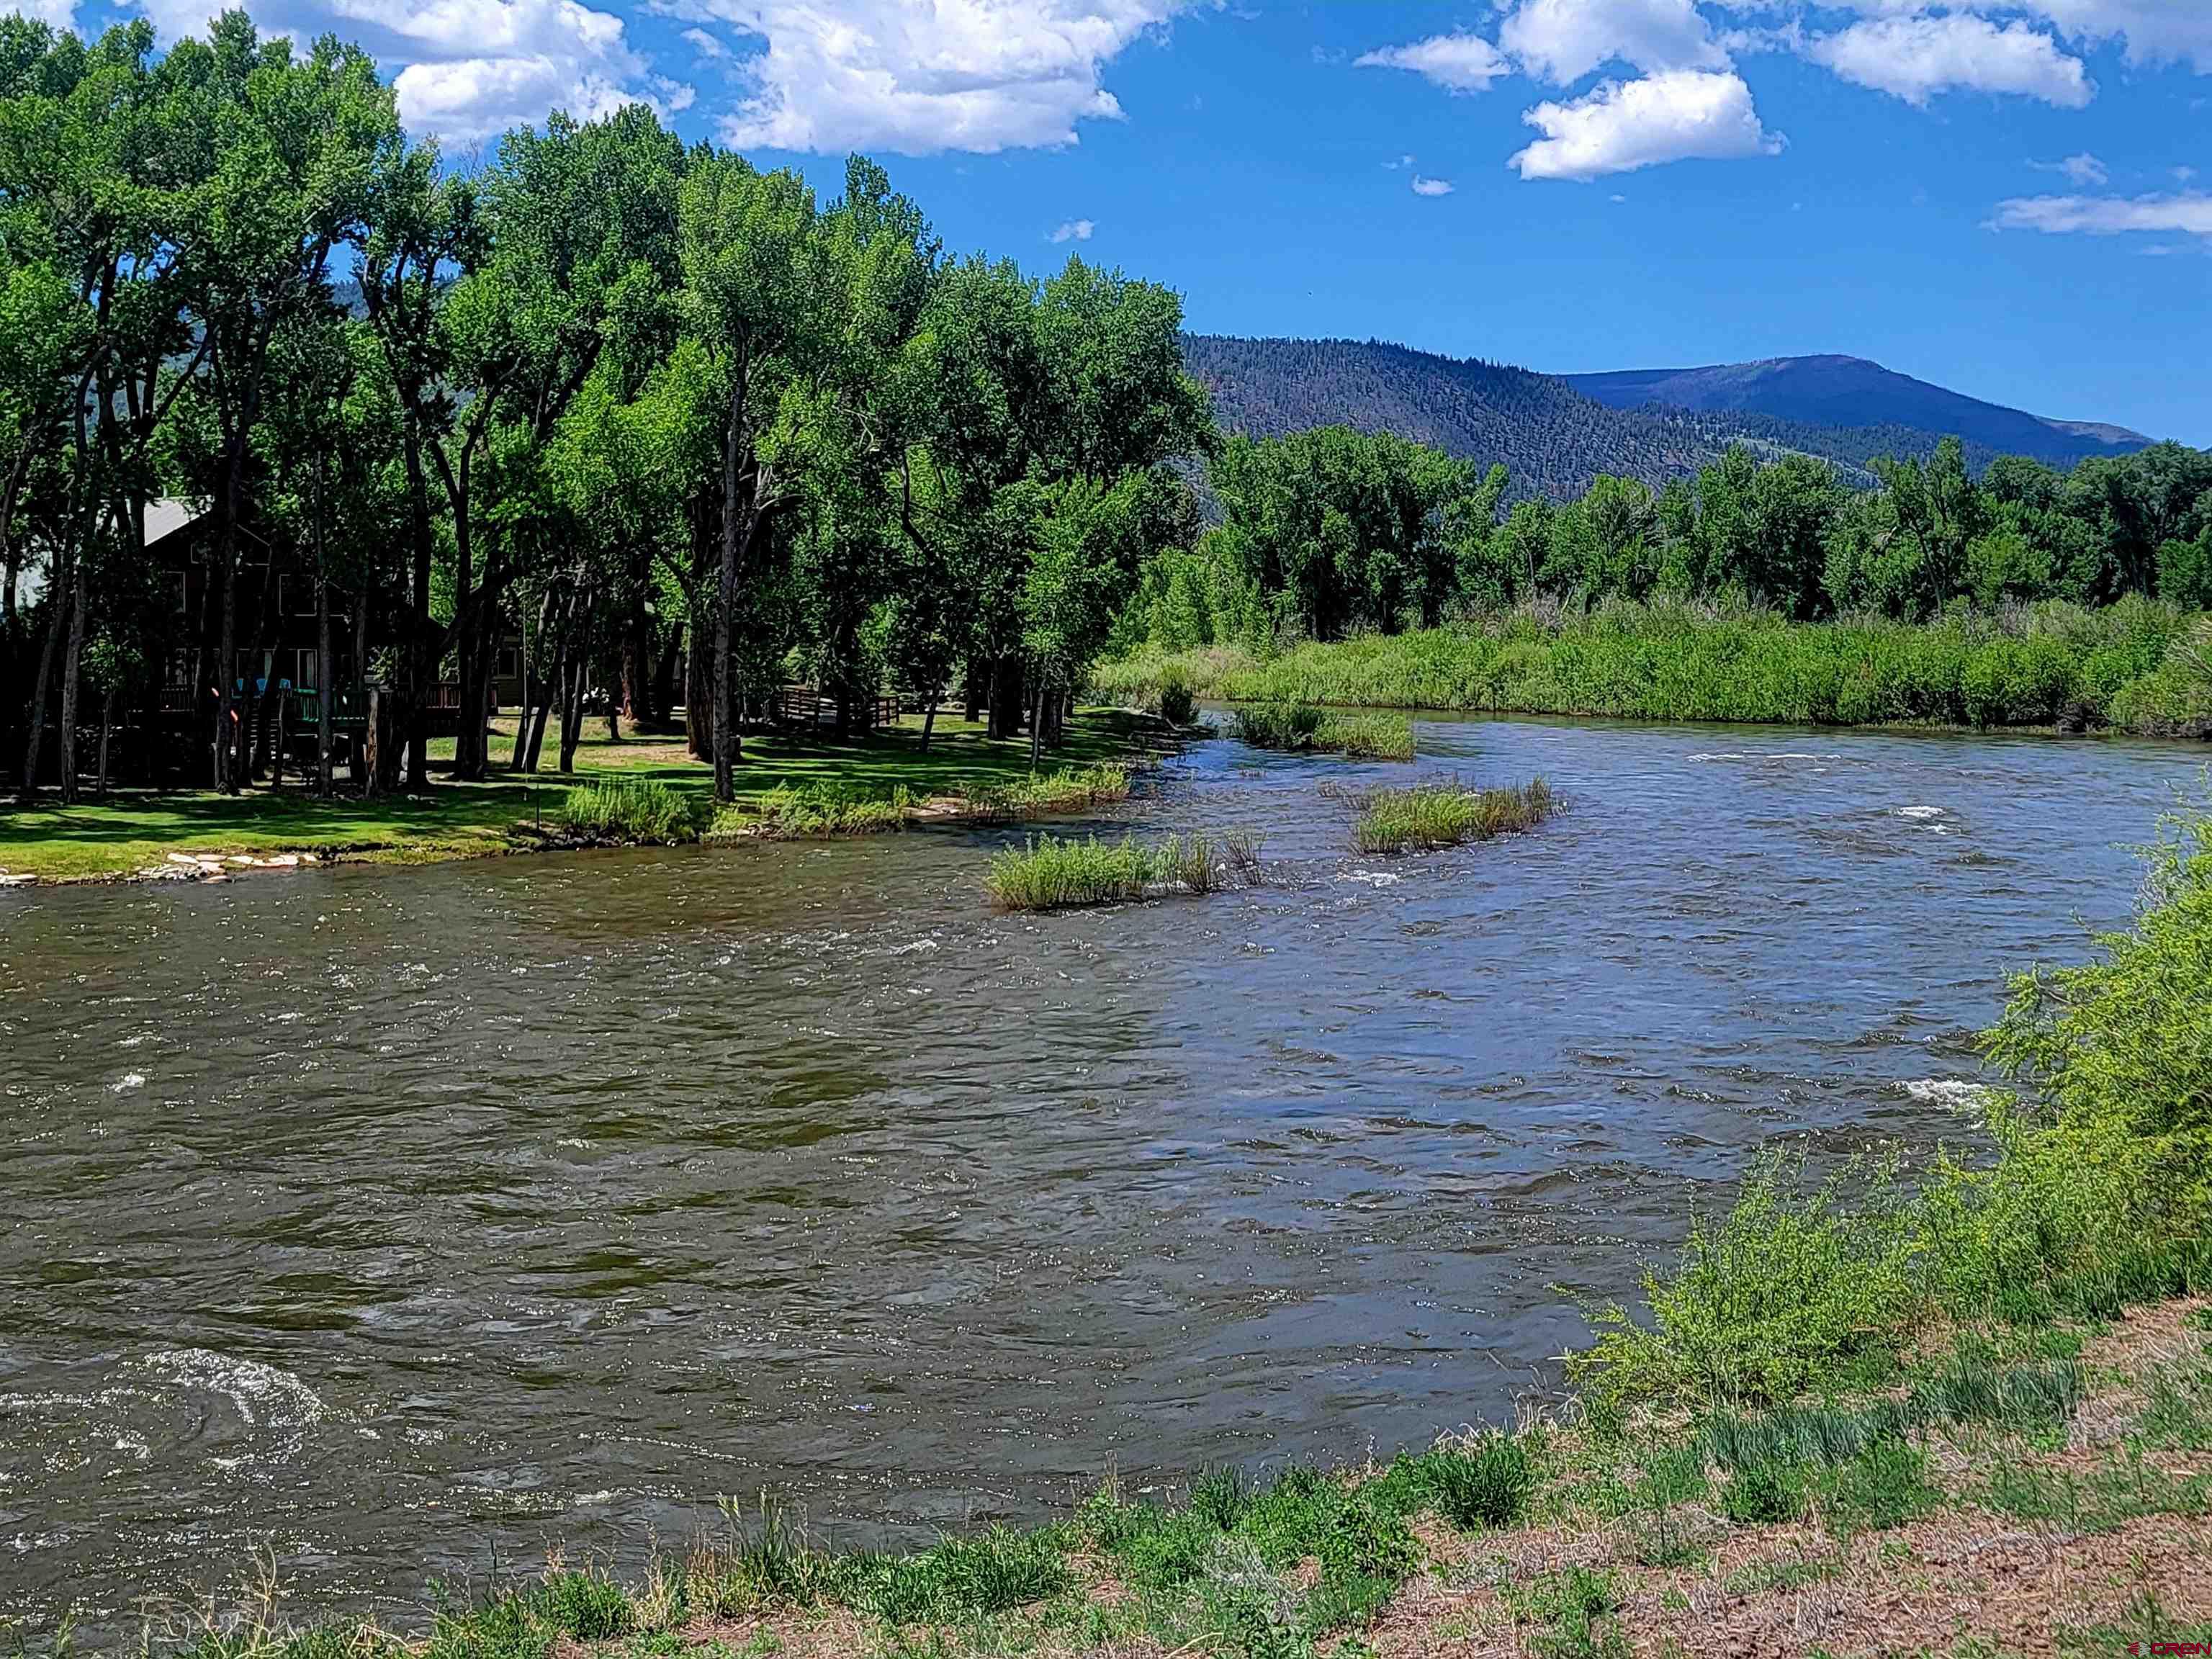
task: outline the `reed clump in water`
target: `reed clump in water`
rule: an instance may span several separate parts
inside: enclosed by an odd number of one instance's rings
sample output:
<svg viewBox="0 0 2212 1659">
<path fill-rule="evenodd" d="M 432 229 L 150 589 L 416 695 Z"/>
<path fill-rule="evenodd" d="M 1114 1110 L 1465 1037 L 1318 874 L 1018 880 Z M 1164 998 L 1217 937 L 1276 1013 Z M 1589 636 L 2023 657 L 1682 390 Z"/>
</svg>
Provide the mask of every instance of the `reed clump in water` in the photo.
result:
<svg viewBox="0 0 2212 1659">
<path fill-rule="evenodd" d="M 1396 713 L 1345 714 L 1300 702 L 1274 702 L 1239 709 L 1236 714 L 1235 735 L 1252 746 L 1297 752 L 1331 752 L 1355 757 L 1411 760 L 1414 753 L 1410 717 Z"/>
<path fill-rule="evenodd" d="M 1046 910 L 1124 902 L 1173 891 L 1200 895 L 1254 883 L 1260 877 L 1260 836 L 1241 829 L 1218 836 L 1200 832 L 1145 845 L 1127 836 L 1118 842 L 1042 836 L 995 855 L 986 879 L 993 900 L 1009 910 Z"/>
<path fill-rule="evenodd" d="M 1540 776 L 1526 784 L 1492 789 L 1472 789 L 1452 781 L 1374 791 L 1364 799 L 1354 833 L 1357 849 L 1368 854 L 1444 848 L 1532 829 L 1556 810 L 1558 797 Z"/>
</svg>

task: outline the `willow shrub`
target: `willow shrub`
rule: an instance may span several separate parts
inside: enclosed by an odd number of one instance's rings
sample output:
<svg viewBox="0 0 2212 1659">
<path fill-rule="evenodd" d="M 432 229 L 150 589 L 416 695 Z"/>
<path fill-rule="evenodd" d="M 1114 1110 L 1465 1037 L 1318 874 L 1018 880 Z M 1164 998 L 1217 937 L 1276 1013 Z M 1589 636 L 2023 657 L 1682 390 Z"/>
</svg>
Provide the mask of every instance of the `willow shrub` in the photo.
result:
<svg viewBox="0 0 2212 1659">
<path fill-rule="evenodd" d="M 1617 1304 L 1597 1316 L 1595 1344 L 1570 1361 L 1570 1376 L 1601 1399 L 1776 1403 L 1820 1385 L 1875 1373 L 1905 1343 L 1924 1298 L 1915 1267 L 1918 1241 L 1908 1206 L 1899 1200 L 1887 1166 L 1854 1165 L 1809 1193 L 1802 1183 L 1802 1153 L 1767 1152 L 1757 1158 L 1731 1210 L 1717 1218 L 1694 1212 L 1681 1261 L 1670 1274 L 1647 1271 L 1644 1283 L 1652 1322 L 1640 1324 Z"/>
<path fill-rule="evenodd" d="M 1985 1114 L 2000 1156 L 1985 1170 L 1945 1165 L 1924 1203 L 1933 1268 L 1948 1302 L 2021 1318 L 2054 1310 L 2108 1313 L 2128 1301 L 2202 1283 L 2212 1260 L 2212 817 L 2184 820 L 2155 854 L 2136 925 L 2099 940 L 2097 958 L 2076 967 L 2030 971 L 2015 978 L 2003 1019 L 1982 1039 L 1985 1055 L 2014 1088 L 1994 1095 Z"/>
<path fill-rule="evenodd" d="M 2109 1316 L 2134 1301 L 2212 1287 L 2212 817 L 2187 819 L 2157 853 L 2135 926 L 2100 939 L 2093 961 L 2017 976 L 2003 1018 L 1982 1038 L 1985 1055 L 2014 1087 L 1991 1093 L 1984 1112 L 1996 1157 L 1972 1166 L 1942 1157 L 1906 1199 L 1885 1170 L 1850 1169 L 1808 1194 L 1794 1158 L 1762 1157 L 1725 1218 L 1695 1217 L 1680 1263 L 1670 1273 L 1647 1274 L 1648 1322 L 1616 1305 L 1598 1316 L 1596 1343 L 1571 1365 L 1595 1401 L 1782 1399 L 1807 1389 L 1865 1382 L 1929 1321 L 2038 1322 L 2062 1314 Z"/>
</svg>

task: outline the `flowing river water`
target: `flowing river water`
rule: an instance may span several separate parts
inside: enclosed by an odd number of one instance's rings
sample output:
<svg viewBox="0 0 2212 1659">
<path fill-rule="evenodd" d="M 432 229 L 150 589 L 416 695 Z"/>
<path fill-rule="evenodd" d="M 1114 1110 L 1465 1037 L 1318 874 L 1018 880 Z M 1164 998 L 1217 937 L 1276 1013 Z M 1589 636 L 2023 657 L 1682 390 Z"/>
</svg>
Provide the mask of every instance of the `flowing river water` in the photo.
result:
<svg viewBox="0 0 2212 1659">
<path fill-rule="evenodd" d="M 1760 1144 L 1802 1135 L 1816 1155 L 1952 1136 L 2008 969 L 2086 953 L 2086 929 L 2125 920 L 2160 814 L 2197 783 L 2203 750 L 2143 743 L 1424 720 L 1416 768 L 1262 756 L 1224 739 L 1197 744 L 1100 827 L 1261 829 L 1279 879 L 1258 890 L 1036 918 L 994 914 L 980 890 L 988 854 L 1021 832 L 945 830 L 840 843 L 651 851 L 0 895 L 0 1631 L 122 1630 L 140 1600 L 234 1584 L 270 1549 L 300 1606 L 413 1617 L 430 1579 L 479 1585 L 558 1543 L 622 1564 L 717 1524 L 716 1498 L 785 1491 L 831 1543 L 879 1542 L 1054 1509 L 1112 1467 L 1139 1486 L 1216 1463 L 1352 1457 L 1510 1411 L 1586 1332 L 1575 1300 L 1631 1293 L 1639 1261 L 1674 1248 L 1695 1194 L 1731 1181 Z M 1351 807 L 1322 789 L 1440 772 L 1498 782 L 1547 775 L 1568 809 L 1534 835 L 1408 860 L 1350 856 Z"/>
</svg>

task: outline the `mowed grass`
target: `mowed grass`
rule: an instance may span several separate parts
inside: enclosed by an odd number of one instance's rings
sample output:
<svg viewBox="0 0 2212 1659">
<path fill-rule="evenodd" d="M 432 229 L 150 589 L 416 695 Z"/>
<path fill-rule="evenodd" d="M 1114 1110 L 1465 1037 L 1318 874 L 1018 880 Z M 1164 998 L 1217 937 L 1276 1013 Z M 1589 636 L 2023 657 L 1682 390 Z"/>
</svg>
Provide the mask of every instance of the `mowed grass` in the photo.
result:
<svg viewBox="0 0 2212 1659">
<path fill-rule="evenodd" d="M 684 803 L 702 824 L 710 819 L 711 767 L 689 757 L 681 736 L 631 735 L 611 742 L 601 720 L 592 720 L 578 744 L 575 774 L 495 772 L 482 783 L 456 783 L 439 768 L 450 764 L 451 742 L 431 744 L 433 787 L 428 794 L 366 800 L 344 793 L 319 800 L 295 771 L 280 789 L 260 786 L 235 799 L 210 792 L 116 791 L 107 800 L 60 807 L 49 790 L 31 810 L 0 804 L 0 874 L 55 881 L 122 877 L 161 864 L 171 854 L 264 855 L 304 851 L 401 863 L 513 851 L 559 830 L 568 791 L 608 775 L 655 781 Z M 902 788 L 916 802 L 953 797 L 975 799 L 979 817 L 1059 809 L 1035 805 L 1027 739 L 989 740 L 980 726 L 940 717 L 927 752 L 921 748 L 919 722 L 911 720 L 849 744 L 803 734 L 747 735 L 736 781 L 738 811 L 767 818 L 784 802 L 889 799 Z M 1048 760 L 1056 771 L 1117 765 L 1146 741 L 1139 721 L 1114 710 L 1080 713 Z M 512 753 L 512 718 L 493 721 L 495 758 Z M 548 731 L 544 752 L 557 754 L 557 731 Z"/>
<path fill-rule="evenodd" d="M 1487 789 L 1467 788 L 1456 783 L 1431 783 L 1401 788 L 1380 788 L 1366 796 L 1353 835 L 1358 852 L 1373 854 L 1440 848 L 1532 829 L 1555 811 L 1558 797 L 1540 776 L 1523 785 Z"/>
</svg>

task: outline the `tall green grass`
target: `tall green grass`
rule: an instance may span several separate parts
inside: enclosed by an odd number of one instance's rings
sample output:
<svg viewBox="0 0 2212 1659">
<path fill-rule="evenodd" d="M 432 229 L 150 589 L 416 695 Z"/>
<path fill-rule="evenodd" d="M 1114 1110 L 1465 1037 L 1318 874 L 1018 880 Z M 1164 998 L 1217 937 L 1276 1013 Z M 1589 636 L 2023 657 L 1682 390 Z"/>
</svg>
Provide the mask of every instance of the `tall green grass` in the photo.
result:
<svg viewBox="0 0 2212 1659">
<path fill-rule="evenodd" d="M 986 875 L 991 897 L 1006 909 L 1045 910 L 1129 902 L 1169 891 L 1203 894 L 1255 879 L 1260 867 L 1260 838 L 1250 831 L 1237 830 L 1216 837 L 1202 832 L 1146 845 L 1127 836 L 1118 842 L 1044 836 L 996 854 Z"/>
<path fill-rule="evenodd" d="M 1236 736 L 1252 746 L 1299 752 L 1333 752 L 1355 757 L 1411 760 L 1415 753 L 1409 717 L 1401 714 L 1350 714 L 1331 712 L 1304 702 L 1273 702 L 1237 709 L 1232 728 Z"/>
<path fill-rule="evenodd" d="M 697 839 L 698 827 L 690 799 L 665 783 L 654 779 L 603 776 L 568 790 L 557 815 L 562 826 L 571 837 L 594 842 L 643 844 L 677 844 Z"/>
<path fill-rule="evenodd" d="M 1104 763 L 1082 767 L 1065 767 L 1009 782 L 982 784 L 963 781 L 956 787 L 955 797 L 961 817 L 983 822 L 1012 822 L 1050 813 L 1079 811 L 1090 806 L 1121 801 L 1129 795 L 1133 781 L 1132 768 L 1121 763 Z"/>
<path fill-rule="evenodd" d="M 1726 611 L 1689 604 L 1608 604 L 1585 614 L 1526 607 L 1437 629 L 1299 647 L 1264 659 L 1227 647 L 1101 664 L 1092 677 L 1102 696 L 1132 701 L 1169 677 L 1209 698 L 1236 702 L 1577 714 L 1650 720 L 1852 725 L 1932 723 L 1954 726 L 2100 726 L 2148 734 L 2199 735 L 2212 732 L 2212 678 L 2190 640 L 2197 618 L 2173 607 L 2135 598 L 2100 611 L 2054 603 L 1915 625 L 1863 618 L 1805 625 L 1763 612 Z"/>
<path fill-rule="evenodd" d="M 1539 777 L 1524 785 L 1488 789 L 1469 789 L 1452 782 L 1376 790 L 1366 797 L 1354 830 L 1355 846 L 1361 853 L 1372 854 L 1443 848 L 1534 828 L 1553 811 L 1557 799 L 1546 781 Z"/>
</svg>

